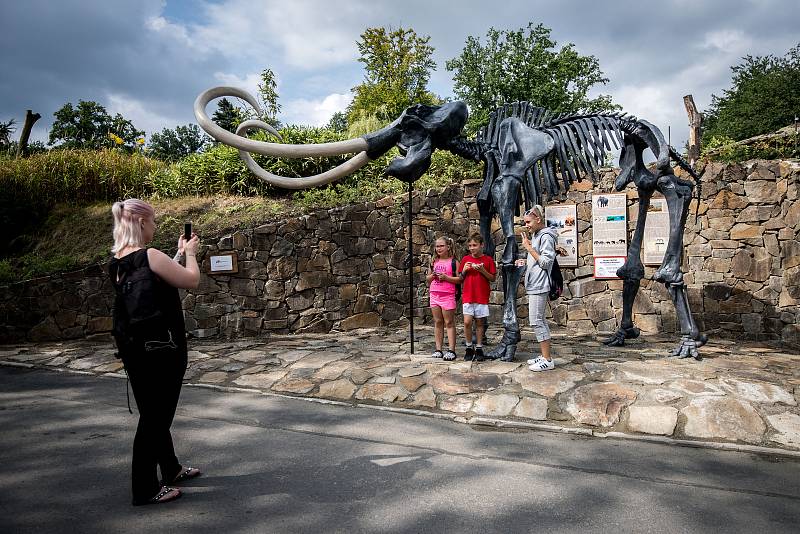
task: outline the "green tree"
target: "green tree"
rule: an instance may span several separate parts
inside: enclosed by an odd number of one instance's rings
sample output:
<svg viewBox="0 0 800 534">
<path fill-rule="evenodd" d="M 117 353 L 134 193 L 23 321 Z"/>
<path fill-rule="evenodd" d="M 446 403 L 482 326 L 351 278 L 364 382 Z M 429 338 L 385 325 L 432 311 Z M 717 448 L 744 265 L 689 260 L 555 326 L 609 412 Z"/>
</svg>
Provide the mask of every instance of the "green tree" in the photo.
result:
<svg viewBox="0 0 800 534">
<path fill-rule="evenodd" d="M 13 118 L 5 122 L 0 122 L 0 146 L 7 146 L 11 144 L 10 136 L 16 131 L 15 122 L 16 124 L 16 119 Z"/>
<path fill-rule="evenodd" d="M 209 143 L 210 139 L 209 137 L 201 133 L 200 128 L 194 124 L 190 124 L 183 126 L 177 126 L 174 130 L 165 128 L 159 133 L 154 133 L 151 137 L 149 147 L 151 156 L 166 161 L 177 161 L 182 159 L 191 154 L 199 152 Z"/>
<path fill-rule="evenodd" d="M 212 120 L 222 128 L 234 133 L 238 125 L 246 119 L 245 114 L 242 109 L 235 106 L 226 98 L 222 98 L 218 104 L 218 108 L 212 116 Z"/>
<path fill-rule="evenodd" d="M 52 146 L 57 143 L 60 148 L 90 148 L 95 149 L 105 147 L 121 146 L 131 151 L 137 146 L 137 140 L 144 136 L 144 131 L 137 130 L 130 120 L 125 119 L 121 114 L 110 116 L 104 107 L 97 102 L 79 100 L 77 107 L 68 103 L 54 113 L 55 120 L 49 134 L 48 144 Z"/>
<path fill-rule="evenodd" d="M 431 71 L 435 69 L 435 63 L 432 58 L 434 48 L 429 45 L 430 36 L 418 36 L 414 30 L 401 28 L 394 30 L 381 27 L 367 29 L 357 42 L 360 55 L 359 61 L 365 65 L 365 78 L 363 82 L 352 89 L 354 98 L 347 111 L 348 124 L 352 124 L 367 117 L 374 116 L 384 122 L 394 120 L 409 106 L 416 103 L 429 104 L 437 104 L 441 100 L 427 89 Z"/>
<path fill-rule="evenodd" d="M 446 62 L 446 70 L 454 72 L 454 93 L 470 107 L 470 126 L 473 130 L 487 123 L 491 112 L 502 104 L 515 101 L 529 101 L 539 106 L 561 113 L 593 112 L 620 108 L 612 104 L 610 96 L 604 94 L 590 99 L 588 93 L 593 86 L 609 82 L 600 69 L 598 58 L 580 55 L 571 43 L 559 48 L 557 42 L 551 38 L 551 30 L 540 24 L 529 23 L 527 27 L 514 31 L 488 29 L 485 45 L 477 37 L 468 37 L 461 55 Z"/>
<path fill-rule="evenodd" d="M 264 116 L 260 118 L 277 129 L 282 125 L 277 119 L 277 114 L 281 111 L 281 106 L 278 101 L 279 97 L 277 91 L 277 84 L 275 80 L 275 76 L 271 69 L 264 69 L 260 75 L 261 81 L 258 85 L 258 94 L 261 105 L 264 112 Z"/>
<path fill-rule="evenodd" d="M 346 112 L 340 111 L 334 113 L 326 127 L 336 132 L 346 132 L 348 128 L 348 124 Z"/>
<path fill-rule="evenodd" d="M 731 67 L 733 74 L 730 89 L 723 90 L 723 96 L 712 95 L 712 103 L 705 113 L 703 140 L 704 144 L 709 143 L 713 137 L 739 140 L 774 131 L 791 124 L 800 110 L 800 42 L 783 57 L 769 55 L 761 57 L 745 56 L 742 63 Z"/>
</svg>

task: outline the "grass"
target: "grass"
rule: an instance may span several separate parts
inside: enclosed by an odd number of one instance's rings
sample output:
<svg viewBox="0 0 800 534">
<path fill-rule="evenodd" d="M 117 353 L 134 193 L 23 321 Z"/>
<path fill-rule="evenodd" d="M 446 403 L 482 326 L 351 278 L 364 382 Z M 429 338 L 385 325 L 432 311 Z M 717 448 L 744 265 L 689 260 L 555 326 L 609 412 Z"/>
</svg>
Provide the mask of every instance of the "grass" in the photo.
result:
<svg viewBox="0 0 800 534">
<path fill-rule="evenodd" d="M 114 200 L 136 197 L 150 201 L 156 210 L 157 233 L 153 245 L 168 253 L 174 251 L 185 220 L 192 220 L 198 234 L 210 240 L 239 229 L 251 228 L 290 214 L 381 198 L 407 191 L 407 184 L 384 174 L 384 169 L 398 152 L 391 150 L 346 179 L 323 187 L 294 192 L 278 190 L 260 181 L 246 169 L 235 149 L 218 144 L 203 153 L 190 156 L 177 163 L 169 164 L 140 155 L 111 150 L 54 150 L 20 159 L 0 155 L 0 285 L 106 261 L 110 253 L 112 225 L 110 206 Z M 442 151 L 435 151 L 429 171 L 413 185 L 416 190 L 439 189 L 462 180 L 481 177 L 481 167 Z M 339 162 L 316 158 L 283 161 L 259 157 L 260 163 L 274 173 L 287 176 L 304 176 L 321 172 Z M 295 143 L 328 141 L 329 132 L 298 128 L 285 130 L 287 141 Z"/>
<path fill-rule="evenodd" d="M 22 254 L 0 260 L 0 283 L 10 283 L 54 273 L 72 270 L 95 263 L 107 261 L 112 243 L 112 228 L 111 203 L 97 202 L 89 205 L 59 204 L 54 208 L 43 225 L 37 231 L 37 236 L 31 249 Z M 152 245 L 170 254 L 175 253 L 178 237 L 183 230 L 184 221 L 192 220 L 196 232 L 208 242 L 218 236 L 273 221 L 278 214 L 290 213 L 293 209 L 287 201 L 266 199 L 257 197 L 217 196 L 213 197 L 189 197 L 173 199 L 149 199 L 156 211 L 157 232 Z"/>
</svg>

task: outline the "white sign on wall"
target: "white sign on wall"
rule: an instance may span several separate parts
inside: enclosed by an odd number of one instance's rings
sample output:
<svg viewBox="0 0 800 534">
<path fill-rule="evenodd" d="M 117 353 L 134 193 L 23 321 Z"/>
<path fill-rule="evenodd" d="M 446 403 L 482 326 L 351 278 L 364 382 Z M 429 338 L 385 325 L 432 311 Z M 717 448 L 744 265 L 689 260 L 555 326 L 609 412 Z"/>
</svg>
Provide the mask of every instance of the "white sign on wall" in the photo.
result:
<svg viewBox="0 0 800 534">
<path fill-rule="evenodd" d="M 558 236 L 556 246 L 566 251 L 566 256 L 558 256 L 558 262 L 561 267 L 577 267 L 578 263 L 578 242 L 577 219 L 577 209 L 575 204 L 565 204 L 563 205 L 549 205 L 545 207 L 545 216 L 548 226 L 556 230 Z"/>
<path fill-rule="evenodd" d="M 592 246 L 596 278 L 617 278 L 615 271 L 624 264 L 627 253 L 627 195 L 623 193 L 616 193 L 612 194 L 592 194 L 592 215 L 593 231 Z"/>
<path fill-rule="evenodd" d="M 669 239 L 669 213 L 666 199 L 662 197 L 655 197 L 651 199 L 646 218 L 643 240 L 643 262 L 647 265 L 660 265 L 663 261 Z"/>
</svg>

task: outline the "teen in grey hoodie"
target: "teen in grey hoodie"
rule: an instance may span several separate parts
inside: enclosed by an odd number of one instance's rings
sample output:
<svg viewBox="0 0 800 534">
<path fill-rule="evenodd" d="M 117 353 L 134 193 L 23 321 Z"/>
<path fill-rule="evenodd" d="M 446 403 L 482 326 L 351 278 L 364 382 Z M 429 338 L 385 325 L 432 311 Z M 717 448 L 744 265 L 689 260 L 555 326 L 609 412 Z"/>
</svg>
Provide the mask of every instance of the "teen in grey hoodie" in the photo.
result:
<svg viewBox="0 0 800 534">
<path fill-rule="evenodd" d="M 529 323 L 534 329 L 537 340 L 540 344 L 541 356 L 528 360 L 529 369 L 533 371 L 542 371 L 555 368 L 550 353 L 550 331 L 545 318 L 549 289 L 549 273 L 556 255 L 556 246 L 557 234 L 556 230 L 547 226 L 542 206 L 536 205 L 524 214 L 524 223 L 527 230 L 522 232 L 522 243 L 528 254 L 526 262 L 525 285 L 529 303 Z"/>
</svg>

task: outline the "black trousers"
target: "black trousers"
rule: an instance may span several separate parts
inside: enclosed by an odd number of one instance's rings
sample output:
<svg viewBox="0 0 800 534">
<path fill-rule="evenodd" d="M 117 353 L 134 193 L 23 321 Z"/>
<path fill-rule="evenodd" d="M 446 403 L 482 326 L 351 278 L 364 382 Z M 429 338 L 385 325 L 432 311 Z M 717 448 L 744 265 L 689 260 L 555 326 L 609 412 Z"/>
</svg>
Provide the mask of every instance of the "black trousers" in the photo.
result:
<svg viewBox="0 0 800 534">
<path fill-rule="evenodd" d="M 162 478 L 167 483 L 176 477 L 182 468 L 175 454 L 170 429 L 179 399 L 182 381 L 187 365 L 187 353 L 185 348 L 165 348 L 159 350 L 144 352 L 125 359 L 125 366 L 139 413 L 139 420 L 133 446 L 132 469 L 132 491 L 134 503 L 144 502 L 157 495 L 161 486 L 157 474 L 157 465 L 160 469 Z"/>
</svg>

